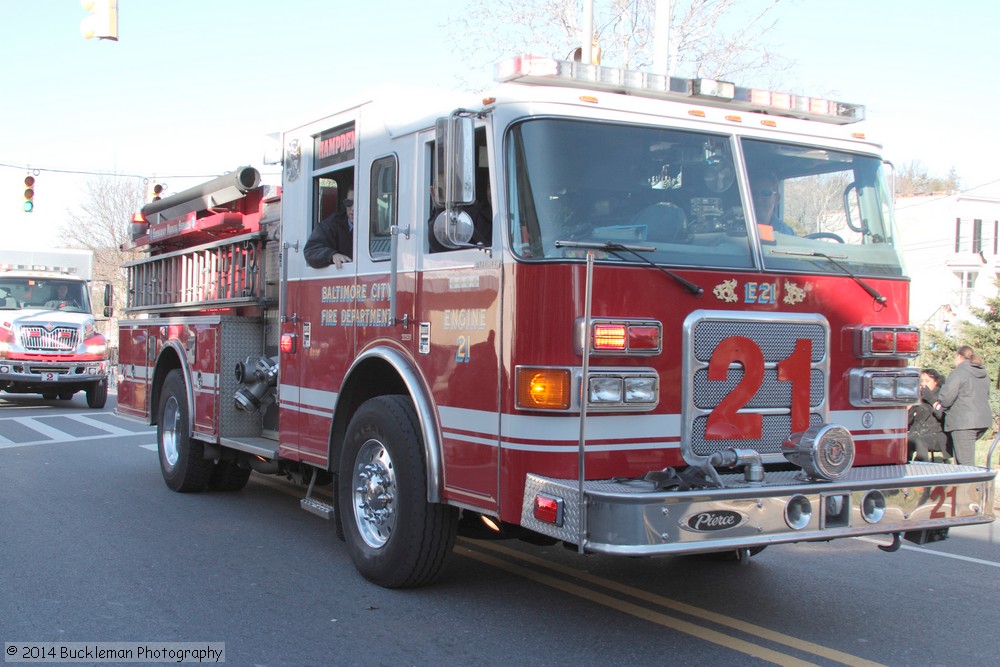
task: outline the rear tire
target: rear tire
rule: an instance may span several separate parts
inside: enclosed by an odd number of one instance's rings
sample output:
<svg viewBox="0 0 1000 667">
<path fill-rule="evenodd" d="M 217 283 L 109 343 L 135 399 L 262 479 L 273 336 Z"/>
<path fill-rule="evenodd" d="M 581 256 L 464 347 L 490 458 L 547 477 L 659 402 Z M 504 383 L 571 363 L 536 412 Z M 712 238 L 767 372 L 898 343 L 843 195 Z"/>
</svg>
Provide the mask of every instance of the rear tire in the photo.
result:
<svg viewBox="0 0 1000 667">
<path fill-rule="evenodd" d="M 404 396 L 384 396 L 371 399 L 362 404 L 348 426 L 340 462 L 337 505 L 344 531 L 348 552 L 356 568 L 367 579 L 385 588 L 402 588 L 426 585 L 439 576 L 454 544 L 458 517 L 456 508 L 428 502 L 423 445 L 416 413 L 411 401 Z"/>
<path fill-rule="evenodd" d="M 41 397 L 45 400 L 54 400 L 57 398 L 57 394 L 53 393 L 43 393 Z"/>
<path fill-rule="evenodd" d="M 241 467 L 238 461 L 234 460 L 220 460 L 214 466 L 209 482 L 209 486 L 212 490 L 227 492 L 238 491 L 244 488 L 247 484 L 251 474 L 251 469 L 248 467 Z"/>
<path fill-rule="evenodd" d="M 100 409 L 104 407 L 106 403 L 108 392 L 108 385 L 107 380 L 105 380 L 89 385 L 85 390 L 88 407 L 95 409 Z"/>
<path fill-rule="evenodd" d="M 61 392 L 58 396 L 59 400 L 72 400 L 73 396 L 74 396 L 75 392 L 65 391 L 67 392 Z"/>
<path fill-rule="evenodd" d="M 183 376 L 179 368 L 169 372 L 162 387 L 158 415 L 157 434 L 158 452 L 161 470 L 165 483 L 170 489 L 180 492 L 195 492 L 203 490 L 207 485 L 213 472 L 214 464 L 212 460 L 204 458 L 204 444 L 190 438 L 189 427 L 189 409 Z"/>
</svg>

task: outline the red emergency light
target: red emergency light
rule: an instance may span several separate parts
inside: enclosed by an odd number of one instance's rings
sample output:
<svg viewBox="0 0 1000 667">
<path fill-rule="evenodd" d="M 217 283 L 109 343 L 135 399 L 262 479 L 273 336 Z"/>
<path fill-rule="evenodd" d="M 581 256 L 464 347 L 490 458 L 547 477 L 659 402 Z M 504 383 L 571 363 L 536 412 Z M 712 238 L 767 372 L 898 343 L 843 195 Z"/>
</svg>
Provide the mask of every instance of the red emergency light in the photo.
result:
<svg viewBox="0 0 1000 667">
<path fill-rule="evenodd" d="M 914 358 L 920 353 L 920 334 L 917 328 L 909 326 L 892 327 L 888 326 L 864 326 L 857 329 L 855 349 L 856 355 L 860 358 Z"/>
<path fill-rule="evenodd" d="M 657 354 L 662 350 L 662 324 L 652 320 L 613 320 L 600 319 L 592 322 L 592 332 L 590 338 L 591 352 L 595 354 L 632 354 L 645 356 Z M 577 323 L 581 332 L 584 323 L 581 317 Z M 577 353 L 582 353 L 582 349 L 578 349 Z"/>
</svg>

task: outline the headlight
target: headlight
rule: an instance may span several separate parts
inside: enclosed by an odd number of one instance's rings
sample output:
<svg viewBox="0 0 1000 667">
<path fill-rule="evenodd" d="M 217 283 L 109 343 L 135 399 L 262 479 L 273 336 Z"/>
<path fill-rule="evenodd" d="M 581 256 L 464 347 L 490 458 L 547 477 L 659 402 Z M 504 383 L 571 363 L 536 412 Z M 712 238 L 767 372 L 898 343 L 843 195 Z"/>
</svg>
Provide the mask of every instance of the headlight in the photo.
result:
<svg viewBox="0 0 1000 667">
<path fill-rule="evenodd" d="M 865 408 L 877 405 L 888 406 L 907 406 L 918 402 L 920 370 L 915 368 L 869 368 L 851 368 L 849 378 L 849 398 L 852 406 Z"/>
<path fill-rule="evenodd" d="M 591 403 L 605 404 L 610 403 L 617 404 L 622 402 L 623 390 L 623 385 L 622 378 L 618 377 L 591 377 L 589 383 L 589 399 Z"/>
</svg>

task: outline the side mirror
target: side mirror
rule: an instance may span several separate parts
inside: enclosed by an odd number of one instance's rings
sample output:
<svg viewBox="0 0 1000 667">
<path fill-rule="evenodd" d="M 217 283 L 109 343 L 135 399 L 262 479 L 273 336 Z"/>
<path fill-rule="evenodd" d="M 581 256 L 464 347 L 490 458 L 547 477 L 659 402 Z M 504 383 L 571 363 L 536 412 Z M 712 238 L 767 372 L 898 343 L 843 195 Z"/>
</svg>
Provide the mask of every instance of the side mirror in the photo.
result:
<svg viewBox="0 0 1000 667">
<path fill-rule="evenodd" d="M 464 211 L 452 210 L 449 217 L 449 211 L 442 211 L 436 217 L 433 223 L 433 232 L 436 240 L 445 248 L 454 249 L 469 247 L 474 231 L 474 223 L 470 215 Z"/>
<path fill-rule="evenodd" d="M 114 309 L 113 308 L 113 287 L 110 283 L 105 285 L 104 290 L 104 301 L 103 316 L 108 318 L 112 317 Z"/>
<path fill-rule="evenodd" d="M 465 205 L 473 203 L 475 199 L 475 159 L 474 122 L 471 117 L 453 115 L 446 118 L 439 118 L 435 125 L 434 178 L 432 193 L 435 205 L 442 208 L 457 205 Z"/>
</svg>

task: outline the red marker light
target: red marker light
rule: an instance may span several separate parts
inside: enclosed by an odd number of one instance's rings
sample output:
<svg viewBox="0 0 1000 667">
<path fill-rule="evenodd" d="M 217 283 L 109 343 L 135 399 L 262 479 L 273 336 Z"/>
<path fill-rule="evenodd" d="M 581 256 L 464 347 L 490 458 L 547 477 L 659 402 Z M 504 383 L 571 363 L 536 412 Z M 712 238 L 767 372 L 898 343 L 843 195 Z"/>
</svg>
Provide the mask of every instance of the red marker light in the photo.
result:
<svg viewBox="0 0 1000 667">
<path fill-rule="evenodd" d="M 542 522 L 561 527 L 563 523 L 563 499 L 539 494 L 535 496 L 533 504 L 533 514 L 534 518 Z"/>
<path fill-rule="evenodd" d="M 655 351 L 660 349 L 661 345 L 661 336 L 659 327 L 650 325 L 634 325 L 629 327 L 628 332 L 628 349 L 636 351 Z"/>
<path fill-rule="evenodd" d="M 896 351 L 899 353 L 919 353 L 920 341 L 919 332 L 913 331 L 897 332 L 896 339 Z"/>
<path fill-rule="evenodd" d="M 891 331 L 873 331 L 871 334 L 871 352 L 892 353 L 895 351 L 895 332 Z"/>
</svg>

